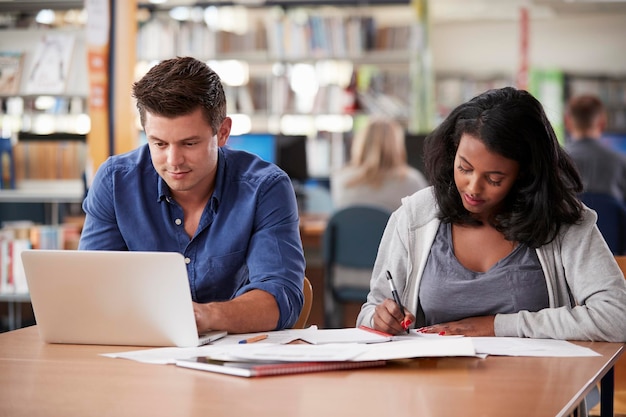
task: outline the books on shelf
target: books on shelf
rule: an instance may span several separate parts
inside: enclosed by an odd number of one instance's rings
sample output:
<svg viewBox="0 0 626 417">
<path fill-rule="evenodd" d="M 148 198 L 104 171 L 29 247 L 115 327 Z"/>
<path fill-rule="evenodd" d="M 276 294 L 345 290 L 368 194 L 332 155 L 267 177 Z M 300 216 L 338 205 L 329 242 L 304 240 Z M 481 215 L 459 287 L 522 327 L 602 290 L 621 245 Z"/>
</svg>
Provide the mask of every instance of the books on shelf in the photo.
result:
<svg viewBox="0 0 626 417">
<path fill-rule="evenodd" d="M 22 294 L 29 293 L 20 254 L 27 249 L 76 249 L 82 224 L 77 222 L 58 225 L 46 225 L 36 224 L 29 220 L 19 220 L 15 221 L 3 221 L 0 231 L 0 294 Z"/>
<path fill-rule="evenodd" d="M 243 31 L 217 24 L 219 17 L 208 23 L 202 22 L 178 22 L 161 13 L 155 13 L 153 18 L 139 27 L 137 35 L 138 59 L 148 61 L 169 58 L 176 55 L 189 55 L 208 60 L 218 58 L 222 55 L 241 55 L 244 60 L 246 55 L 263 53 L 267 58 L 282 59 L 340 58 L 358 57 L 374 51 L 407 51 L 412 46 L 424 47 L 420 43 L 412 42 L 417 23 L 409 20 L 392 24 L 381 22 L 372 15 L 355 15 L 346 12 L 342 14 L 293 10 L 286 13 L 269 9 L 261 18 L 256 12 L 236 17 L 246 21 L 239 26 L 246 26 Z M 221 8 L 213 13 L 227 13 L 229 8 Z"/>
<path fill-rule="evenodd" d="M 20 255 L 23 250 L 32 248 L 32 246 L 27 232 L 23 233 L 32 225 L 26 224 L 19 225 L 15 223 L 14 228 L 0 230 L 0 294 L 18 294 L 27 293 L 28 289 Z"/>
<path fill-rule="evenodd" d="M 8 138 L 0 138 L 0 189 L 14 189 L 16 185 L 16 178 L 15 161 L 12 141 Z"/>
<path fill-rule="evenodd" d="M 299 15 L 291 14 L 269 16 L 266 23 L 268 56 L 278 58 L 327 58 L 356 57 L 372 51 L 391 50 L 407 50 L 411 44 L 412 24 L 402 24 L 395 26 L 380 26 L 373 16 L 341 16 L 310 13 L 304 21 Z"/>
<path fill-rule="evenodd" d="M 137 49 L 138 59 L 148 61 L 166 59 L 177 55 L 182 56 L 194 56 L 200 59 L 207 60 L 214 59 L 224 54 L 240 54 L 255 53 L 267 50 L 265 27 L 259 27 L 252 22 L 248 22 L 248 30 L 242 33 L 237 31 L 219 29 L 213 22 L 209 25 L 204 22 L 186 21 L 177 21 L 161 13 L 156 13 L 154 18 L 140 26 L 137 33 Z"/>
<path fill-rule="evenodd" d="M 18 183 L 24 180 L 34 179 L 49 180 L 80 179 L 86 169 L 87 147 L 84 142 L 67 140 L 51 141 L 20 141 L 14 146 L 15 176 Z"/>
<path fill-rule="evenodd" d="M 205 22 L 179 22 L 160 12 L 155 12 L 150 20 L 140 25 L 138 32 L 138 59 L 143 62 L 167 58 L 177 55 L 190 55 L 209 62 L 213 66 L 212 60 L 238 60 L 247 62 L 251 68 L 247 85 L 227 88 L 229 111 L 267 116 L 290 114 L 322 115 L 331 114 L 354 114 L 356 106 L 345 106 L 345 91 L 352 73 L 367 81 L 361 110 L 385 113 L 403 119 L 408 117 L 411 106 L 412 76 L 407 72 L 412 53 L 418 53 L 424 44 L 413 39 L 420 32 L 421 24 L 409 16 L 391 20 L 377 14 L 375 9 L 292 8 L 283 11 L 272 7 L 250 10 L 238 16 L 237 30 L 227 27 L 226 23 L 234 11 L 225 6 L 213 9 Z M 297 89 L 304 82 L 296 80 L 299 73 L 295 69 L 297 64 L 308 64 L 315 73 L 309 89 Z M 376 72 L 365 74 L 360 70 L 366 66 L 376 66 Z M 312 93 L 314 83 L 320 87 Z"/>
<path fill-rule="evenodd" d="M 269 362 L 239 361 L 226 361 L 216 360 L 206 357 L 193 357 L 195 358 L 183 359 L 176 361 L 177 366 L 206 371 L 245 377 L 255 377 L 272 376 L 305 373 L 354 369 L 382 366 L 386 364 L 386 360 L 358 361 L 339 361 L 317 362 L 283 362 L 279 361 Z"/>
</svg>

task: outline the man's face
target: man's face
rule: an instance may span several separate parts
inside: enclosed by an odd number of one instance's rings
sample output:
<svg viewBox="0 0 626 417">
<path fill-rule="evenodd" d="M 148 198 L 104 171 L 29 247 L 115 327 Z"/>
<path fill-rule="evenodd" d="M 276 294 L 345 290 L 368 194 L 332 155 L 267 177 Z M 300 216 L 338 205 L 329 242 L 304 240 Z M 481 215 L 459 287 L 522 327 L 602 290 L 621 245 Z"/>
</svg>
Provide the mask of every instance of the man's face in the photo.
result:
<svg viewBox="0 0 626 417">
<path fill-rule="evenodd" d="M 204 196 L 212 191 L 217 168 L 218 154 L 218 148 L 226 143 L 230 130 L 231 120 L 227 117 L 215 134 L 202 115 L 202 110 L 198 109 L 187 115 L 171 118 L 146 113 L 144 128 L 147 138 L 154 168 L 167 184 L 175 197 L 184 193 L 192 193 L 198 196 Z"/>
</svg>

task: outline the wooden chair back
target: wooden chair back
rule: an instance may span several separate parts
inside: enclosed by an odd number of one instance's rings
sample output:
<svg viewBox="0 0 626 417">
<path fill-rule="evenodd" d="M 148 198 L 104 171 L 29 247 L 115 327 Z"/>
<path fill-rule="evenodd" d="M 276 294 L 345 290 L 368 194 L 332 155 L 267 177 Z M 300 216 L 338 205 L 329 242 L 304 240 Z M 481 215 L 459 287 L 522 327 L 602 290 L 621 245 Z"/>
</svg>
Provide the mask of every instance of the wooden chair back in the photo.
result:
<svg viewBox="0 0 626 417">
<path fill-rule="evenodd" d="M 615 258 L 621 270 L 625 277 L 626 277 L 626 255 L 616 255 Z"/>
<path fill-rule="evenodd" d="M 304 301 L 302 309 L 299 317 L 293 327 L 295 329 L 301 329 L 305 328 L 307 321 L 309 317 L 312 305 L 313 299 L 313 291 L 312 286 L 308 278 L 304 276 L 303 289 L 304 297 Z"/>
</svg>

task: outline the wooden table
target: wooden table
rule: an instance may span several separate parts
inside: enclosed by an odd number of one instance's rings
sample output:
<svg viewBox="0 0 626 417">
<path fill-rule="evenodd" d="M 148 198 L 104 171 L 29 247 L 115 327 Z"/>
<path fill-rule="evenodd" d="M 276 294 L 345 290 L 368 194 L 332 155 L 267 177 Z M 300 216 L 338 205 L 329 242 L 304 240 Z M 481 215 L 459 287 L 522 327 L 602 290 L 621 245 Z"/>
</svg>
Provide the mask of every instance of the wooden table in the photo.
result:
<svg viewBox="0 0 626 417">
<path fill-rule="evenodd" d="M 162 365 L 144 364 L 128 360 L 103 357 L 98 354 L 132 350 L 128 347 L 62 345 L 44 344 L 39 337 L 36 325 L 0 334 L 0 415 L 16 417 L 61 416 L 152 416 L 231 416 L 316 417 L 342 415 L 365 417 L 464 416 L 552 417 L 568 415 L 591 389 L 611 368 L 623 349 L 623 343 L 580 343 L 600 353 L 600 357 L 568 358 L 491 357 L 483 358 L 439 358 L 408 360 L 377 368 L 250 379 Z"/>
</svg>

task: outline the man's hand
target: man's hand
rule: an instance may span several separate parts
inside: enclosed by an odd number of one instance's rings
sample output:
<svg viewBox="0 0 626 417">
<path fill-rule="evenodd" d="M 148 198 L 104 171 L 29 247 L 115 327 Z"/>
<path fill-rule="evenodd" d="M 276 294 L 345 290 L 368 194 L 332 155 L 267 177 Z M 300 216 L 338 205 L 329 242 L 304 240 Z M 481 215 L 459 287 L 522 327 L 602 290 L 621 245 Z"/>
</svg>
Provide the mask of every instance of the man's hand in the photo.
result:
<svg viewBox="0 0 626 417">
<path fill-rule="evenodd" d="M 252 290 L 230 301 L 205 303 L 206 304 L 193 303 L 193 306 L 198 332 L 202 333 L 211 330 L 225 330 L 231 333 L 247 333 L 274 330 L 278 324 L 279 316 L 279 311 L 277 303 L 272 295 L 262 290 Z"/>
</svg>

